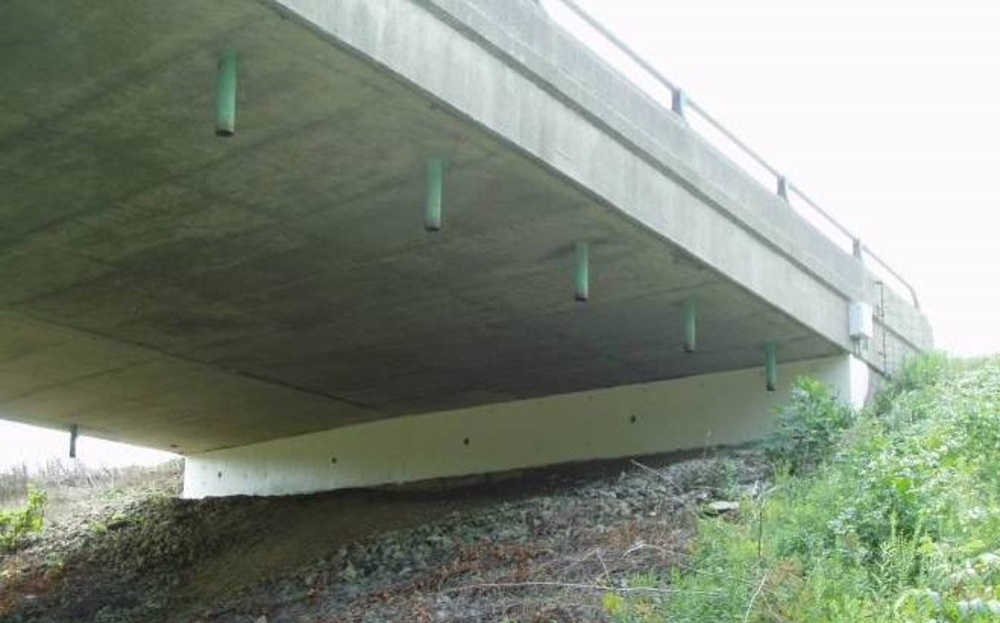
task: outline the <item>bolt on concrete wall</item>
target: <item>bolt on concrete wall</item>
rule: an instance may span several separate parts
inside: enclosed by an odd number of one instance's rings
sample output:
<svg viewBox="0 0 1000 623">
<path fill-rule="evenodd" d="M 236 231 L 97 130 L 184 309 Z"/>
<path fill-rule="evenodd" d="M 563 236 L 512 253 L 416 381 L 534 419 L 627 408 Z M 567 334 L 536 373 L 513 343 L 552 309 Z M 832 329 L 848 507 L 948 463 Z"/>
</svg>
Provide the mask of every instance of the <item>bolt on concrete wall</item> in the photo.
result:
<svg viewBox="0 0 1000 623">
<path fill-rule="evenodd" d="M 184 495 L 191 498 L 242 494 L 277 495 L 406 482 L 492 472 L 575 461 L 641 455 L 710 446 L 738 444 L 761 437 L 773 423 L 776 407 L 788 399 L 789 388 L 798 375 L 810 375 L 834 386 L 843 399 L 859 406 L 867 397 L 872 377 L 866 364 L 853 357 L 845 356 L 781 365 L 779 391 L 765 392 L 763 368 L 721 373 L 394 419 L 191 456 L 186 459 Z"/>
</svg>

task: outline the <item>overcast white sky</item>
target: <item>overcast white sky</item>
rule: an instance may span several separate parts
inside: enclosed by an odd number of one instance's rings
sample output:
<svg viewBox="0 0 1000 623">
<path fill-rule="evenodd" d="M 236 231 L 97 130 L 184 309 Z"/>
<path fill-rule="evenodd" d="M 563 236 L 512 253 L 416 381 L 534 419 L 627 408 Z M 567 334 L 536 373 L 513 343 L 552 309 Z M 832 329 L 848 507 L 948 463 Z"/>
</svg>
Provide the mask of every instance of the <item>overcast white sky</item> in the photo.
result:
<svg viewBox="0 0 1000 623">
<path fill-rule="evenodd" d="M 765 157 L 860 236 L 916 286 L 940 347 L 960 355 L 1000 352 L 1000 295 L 997 291 L 1000 250 L 1000 202 L 997 197 L 1000 161 L 1000 3 L 980 0 L 576 0 Z M 67 454 L 68 436 L 0 424 L 0 463 Z M 92 460 L 122 461 L 122 452 L 84 438 L 79 455 Z M 543 0 L 557 19 L 562 19 L 557 0 Z"/>
</svg>

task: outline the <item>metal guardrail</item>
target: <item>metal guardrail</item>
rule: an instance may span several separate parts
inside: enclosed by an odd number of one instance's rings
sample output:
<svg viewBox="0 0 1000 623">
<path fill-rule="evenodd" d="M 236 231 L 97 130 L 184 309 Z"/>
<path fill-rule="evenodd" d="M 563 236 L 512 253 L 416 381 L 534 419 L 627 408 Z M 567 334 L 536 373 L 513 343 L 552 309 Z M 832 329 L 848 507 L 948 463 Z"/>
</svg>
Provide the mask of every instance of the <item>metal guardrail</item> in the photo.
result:
<svg viewBox="0 0 1000 623">
<path fill-rule="evenodd" d="M 742 141 L 703 108 L 690 98 L 686 92 L 671 81 L 646 61 L 636 52 L 583 9 L 573 0 L 557 0 L 614 46 L 651 77 L 671 92 L 671 111 L 686 121 L 691 111 L 730 142 L 775 179 L 775 193 L 789 204 L 792 196 L 796 197 L 821 217 L 831 226 L 851 241 L 853 255 L 861 261 L 870 260 L 900 284 L 909 294 L 914 306 L 919 309 L 919 302 L 914 287 L 895 270 L 877 255 L 853 233 L 796 186 L 790 183 L 780 171 Z"/>
</svg>

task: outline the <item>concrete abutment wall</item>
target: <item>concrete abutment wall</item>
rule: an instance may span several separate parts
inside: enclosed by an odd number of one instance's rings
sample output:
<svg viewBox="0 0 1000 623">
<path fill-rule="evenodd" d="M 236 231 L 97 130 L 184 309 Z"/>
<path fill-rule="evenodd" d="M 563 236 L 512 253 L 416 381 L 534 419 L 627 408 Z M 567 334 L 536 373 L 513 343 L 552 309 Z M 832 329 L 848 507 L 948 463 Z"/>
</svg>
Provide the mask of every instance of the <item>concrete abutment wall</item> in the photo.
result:
<svg viewBox="0 0 1000 623">
<path fill-rule="evenodd" d="M 398 483 L 493 472 L 585 460 L 624 457 L 746 442 L 761 437 L 773 425 L 776 407 L 788 400 L 790 386 L 798 375 L 809 375 L 832 385 L 843 399 L 860 406 L 868 395 L 875 377 L 864 362 L 848 355 L 782 365 L 779 392 L 764 390 L 764 369 L 756 368 L 449 411 L 370 423 L 189 456 L 185 467 L 184 496 L 190 498 L 231 495 L 279 495 Z"/>
</svg>

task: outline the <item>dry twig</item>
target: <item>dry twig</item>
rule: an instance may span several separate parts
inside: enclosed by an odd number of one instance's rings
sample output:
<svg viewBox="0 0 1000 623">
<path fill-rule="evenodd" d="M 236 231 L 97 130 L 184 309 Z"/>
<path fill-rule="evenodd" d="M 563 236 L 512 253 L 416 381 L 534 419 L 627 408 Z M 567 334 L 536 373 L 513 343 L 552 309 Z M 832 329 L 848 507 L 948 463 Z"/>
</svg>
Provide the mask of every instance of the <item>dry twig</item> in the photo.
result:
<svg viewBox="0 0 1000 623">
<path fill-rule="evenodd" d="M 766 573 L 762 576 L 761 580 L 751 598 L 748 604 L 742 623 L 747 623 L 754 603 L 757 598 L 761 592 L 766 582 L 767 578 L 767 574 Z"/>
<path fill-rule="evenodd" d="M 634 593 L 645 592 L 663 594 L 671 594 L 671 590 L 652 587 L 616 587 L 608 585 L 557 582 L 551 581 L 528 581 L 530 582 L 507 583 L 480 583 L 467 585 L 441 591 L 443 593 L 449 593 L 488 589 L 499 589 L 544 588 L 558 588 L 607 592 Z"/>
</svg>

